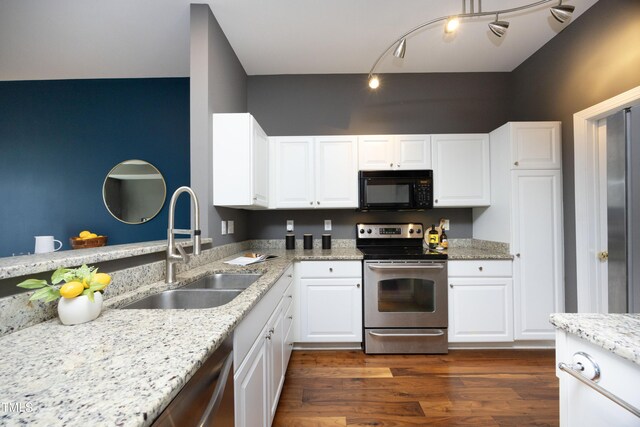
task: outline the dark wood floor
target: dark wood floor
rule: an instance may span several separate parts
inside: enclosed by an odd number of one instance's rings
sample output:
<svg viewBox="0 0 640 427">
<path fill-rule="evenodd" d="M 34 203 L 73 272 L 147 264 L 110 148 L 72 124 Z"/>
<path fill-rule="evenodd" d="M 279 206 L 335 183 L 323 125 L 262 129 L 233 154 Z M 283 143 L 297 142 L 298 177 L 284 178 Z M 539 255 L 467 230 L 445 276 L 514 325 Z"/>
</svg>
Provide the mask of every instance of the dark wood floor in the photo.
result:
<svg viewBox="0 0 640 427">
<path fill-rule="evenodd" d="M 457 350 L 445 355 L 367 355 L 358 351 L 294 351 L 288 369 L 286 379 L 273 425 L 281 427 L 347 426 L 555 426 L 559 425 L 558 382 L 554 370 L 554 352 L 550 350 Z"/>
</svg>

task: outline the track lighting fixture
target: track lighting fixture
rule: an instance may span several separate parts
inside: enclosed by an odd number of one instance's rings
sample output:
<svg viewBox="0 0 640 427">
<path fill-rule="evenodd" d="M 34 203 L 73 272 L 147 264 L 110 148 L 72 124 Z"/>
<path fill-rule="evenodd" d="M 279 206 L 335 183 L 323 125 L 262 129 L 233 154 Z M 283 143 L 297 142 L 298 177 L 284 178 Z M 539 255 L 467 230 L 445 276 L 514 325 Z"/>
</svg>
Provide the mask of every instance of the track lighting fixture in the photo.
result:
<svg viewBox="0 0 640 427">
<path fill-rule="evenodd" d="M 496 14 L 496 20 L 488 24 L 488 26 L 492 33 L 498 37 L 503 37 L 509 27 L 509 22 L 505 21 L 500 21 L 498 17 L 498 14 Z"/>
<path fill-rule="evenodd" d="M 457 29 L 461 20 L 466 19 L 495 15 L 495 20 L 489 23 L 488 26 L 492 33 L 498 37 L 503 37 L 506 33 L 510 25 L 508 21 L 499 20 L 499 15 L 507 14 L 521 11 L 537 7 L 547 3 L 558 1 L 558 0 L 541 0 L 521 6 L 506 9 L 483 12 L 481 9 L 481 0 L 470 0 L 471 2 L 471 12 L 467 13 L 465 9 L 466 0 L 463 0 L 463 13 L 456 15 L 452 15 L 444 16 L 427 21 L 415 27 L 403 34 L 385 49 L 373 64 L 368 75 L 368 84 L 371 89 L 375 89 L 379 87 L 380 83 L 379 79 L 374 73 L 376 68 L 385 55 L 393 49 L 393 56 L 401 59 L 405 57 L 406 49 L 407 37 L 416 32 L 428 26 L 438 23 L 445 22 L 445 33 L 452 33 Z M 573 5 L 563 5 L 561 0 L 559 1 L 558 5 L 550 7 L 550 13 L 558 22 L 563 23 L 570 19 L 575 9 Z M 476 12 L 473 6 L 475 1 L 477 1 L 480 9 Z"/>
<path fill-rule="evenodd" d="M 550 11 L 552 15 L 557 21 L 561 23 L 565 23 L 569 19 L 570 19 L 576 7 L 572 5 L 563 5 L 561 0 L 560 0 L 559 4 L 550 8 Z"/>
<path fill-rule="evenodd" d="M 403 58 L 405 57 L 406 49 L 406 39 L 403 38 L 398 44 L 396 48 L 393 53 L 393 56 L 397 58 Z"/>
</svg>

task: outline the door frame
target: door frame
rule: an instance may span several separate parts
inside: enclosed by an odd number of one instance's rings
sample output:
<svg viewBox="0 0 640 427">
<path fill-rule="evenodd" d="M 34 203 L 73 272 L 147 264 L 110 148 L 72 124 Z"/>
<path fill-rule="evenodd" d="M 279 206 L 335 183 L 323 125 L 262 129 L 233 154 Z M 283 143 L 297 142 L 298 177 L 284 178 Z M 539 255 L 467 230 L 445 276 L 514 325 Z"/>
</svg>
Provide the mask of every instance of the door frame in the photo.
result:
<svg viewBox="0 0 640 427">
<path fill-rule="evenodd" d="M 598 252 L 604 249 L 597 246 L 602 234 L 600 218 L 601 206 L 601 195 L 598 138 L 598 121 L 624 108 L 640 105 L 640 85 L 630 90 L 574 114 L 574 145 L 576 253 L 577 302 L 578 312 L 593 312 L 604 313 L 608 312 L 608 308 L 602 299 L 603 285 L 599 279 L 602 275 L 602 266 L 597 257 Z"/>
</svg>

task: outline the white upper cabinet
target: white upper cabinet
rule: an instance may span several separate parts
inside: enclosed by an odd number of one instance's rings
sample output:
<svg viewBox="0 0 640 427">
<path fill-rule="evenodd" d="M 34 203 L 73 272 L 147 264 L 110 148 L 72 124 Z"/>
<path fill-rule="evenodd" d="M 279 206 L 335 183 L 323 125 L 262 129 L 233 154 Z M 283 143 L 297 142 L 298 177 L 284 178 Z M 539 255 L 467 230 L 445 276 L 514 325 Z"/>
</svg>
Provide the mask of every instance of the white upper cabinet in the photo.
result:
<svg viewBox="0 0 640 427">
<path fill-rule="evenodd" d="M 374 135 L 370 136 L 358 136 L 359 170 L 418 170 L 431 169 L 431 139 L 430 135 Z"/>
<path fill-rule="evenodd" d="M 560 122 L 513 122 L 506 125 L 510 127 L 512 146 L 511 145 L 512 169 L 560 169 L 561 165 Z"/>
<path fill-rule="evenodd" d="M 283 209 L 292 208 L 354 208 L 358 206 L 357 168 L 357 138 L 348 136 L 329 136 L 325 137 L 275 137 L 271 139 L 272 165 L 272 191 L 274 203 L 270 207 Z"/>
<path fill-rule="evenodd" d="M 227 114 L 213 114 L 212 125 L 213 161 L 213 204 L 217 206 L 239 207 L 249 209 L 264 208 L 268 206 L 269 176 L 268 172 L 269 162 L 268 138 L 253 117 L 247 113 L 231 113 Z"/>
<path fill-rule="evenodd" d="M 485 134 L 447 134 L 443 135 L 432 135 L 431 140 L 432 158 L 434 179 L 434 207 L 461 207 L 488 206 L 490 202 L 490 169 L 489 136 Z"/>
</svg>

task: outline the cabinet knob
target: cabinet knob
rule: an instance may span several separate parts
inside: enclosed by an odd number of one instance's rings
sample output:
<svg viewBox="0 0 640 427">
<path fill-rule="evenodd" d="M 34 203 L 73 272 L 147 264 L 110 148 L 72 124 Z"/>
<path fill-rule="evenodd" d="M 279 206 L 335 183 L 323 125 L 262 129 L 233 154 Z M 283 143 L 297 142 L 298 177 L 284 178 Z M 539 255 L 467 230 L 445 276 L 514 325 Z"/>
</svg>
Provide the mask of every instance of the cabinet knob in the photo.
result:
<svg viewBox="0 0 640 427">
<path fill-rule="evenodd" d="M 399 168 L 402 166 L 399 164 L 397 164 L 397 167 Z"/>
<path fill-rule="evenodd" d="M 515 162 L 514 163 L 515 166 L 519 166 L 519 162 L 517 161 Z"/>
<path fill-rule="evenodd" d="M 271 336 L 275 331 L 274 327 L 273 329 L 272 327 L 269 331 L 269 335 Z"/>
<path fill-rule="evenodd" d="M 479 271 L 483 271 L 483 267 L 481 265 L 479 268 Z"/>
<path fill-rule="evenodd" d="M 292 274 L 288 274 L 287 277 L 291 278 L 294 276 Z"/>
<path fill-rule="evenodd" d="M 359 283 L 355 286 L 358 288 L 360 288 L 361 284 Z"/>
<path fill-rule="evenodd" d="M 293 343 L 289 343 L 289 347 L 292 348 L 294 347 L 294 344 Z"/>
<path fill-rule="evenodd" d="M 438 199 L 435 199 L 434 202 L 436 205 L 438 203 Z"/>
<path fill-rule="evenodd" d="M 393 167 L 393 163 L 390 163 L 390 167 Z"/>
<path fill-rule="evenodd" d="M 603 251 L 598 253 L 598 259 L 602 262 L 606 262 L 608 259 L 608 255 L 609 257 L 608 251 Z"/>
<path fill-rule="evenodd" d="M 449 287 L 452 288 L 455 286 L 453 284 L 449 284 Z"/>
<path fill-rule="evenodd" d="M 258 198 L 254 196 L 253 199 L 255 201 L 257 201 Z"/>
<path fill-rule="evenodd" d="M 289 321 L 290 320 L 294 319 L 293 318 L 292 314 L 291 316 L 288 316 Z"/>
<path fill-rule="evenodd" d="M 315 202 L 318 204 L 316 205 L 320 205 L 320 201 Z"/>
<path fill-rule="evenodd" d="M 310 205 L 313 205 L 313 201 L 310 201 Z"/>
<path fill-rule="evenodd" d="M 266 338 L 264 339 L 271 340 L 271 336 L 272 334 L 270 333 L 264 337 Z"/>
<path fill-rule="evenodd" d="M 520 253 L 516 253 L 516 257 L 519 258 L 521 257 L 521 254 Z"/>
<path fill-rule="evenodd" d="M 329 272 L 333 272 L 333 268 L 329 268 Z"/>
<path fill-rule="evenodd" d="M 289 298 L 292 298 L 292 295 L 291 294 L 286 296 Z"/>
</svg>

